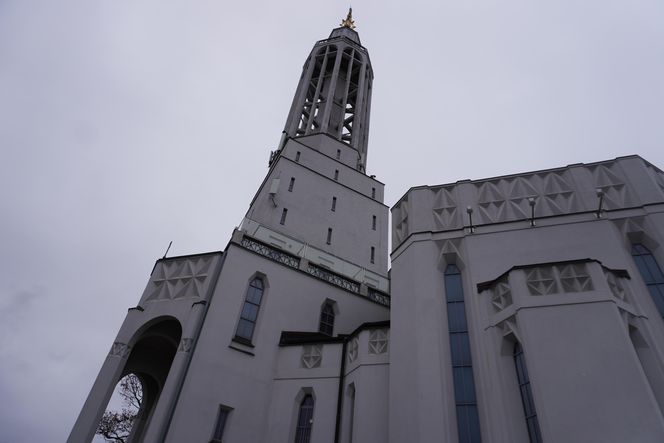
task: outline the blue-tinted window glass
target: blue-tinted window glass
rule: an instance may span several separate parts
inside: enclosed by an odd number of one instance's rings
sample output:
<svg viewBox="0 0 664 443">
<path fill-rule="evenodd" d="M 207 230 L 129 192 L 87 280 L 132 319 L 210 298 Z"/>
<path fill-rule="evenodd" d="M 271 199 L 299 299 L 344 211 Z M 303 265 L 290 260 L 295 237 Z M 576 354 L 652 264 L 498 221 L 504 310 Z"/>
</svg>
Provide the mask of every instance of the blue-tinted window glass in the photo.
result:
<svg viewBox="0 0 664 443">
<path fill-rule="evenodd" d="M 451 356 L 457 418 L 458 438 L 459 443 L 481 443 L 481 438 L 474 380 L 471 362 L 471 356 L 463 290 L 460 270 L 454 265 L 448 265 L 445 271 L 444 280 Z"/>
<path fill-rule="evenodd" d="M 252 280 L 247 291 L 245 301 L 241 313 L 235 335 L 237 338 L 241 338 L 248 341 L 252 339 L 263 293 L 263 281 L 257 277 Z"/>
<path fill-rule="evenodd" d="M 453 370 L 455 390 L 455 399 L 457 404 L 475 404 L 475 393 L 472 367 L 468 366 L 464 366 L 460 367 L 454 367 Z"/>
<path fill-rule="evenodd" d="M 319 326 L 319 332 L 329 335 L 333 335 L 335 316 L 333 304 L 326 302 L 321 310 Z"/>
<path fill-rule="evenodd" d="M 459 274 L 452 274 L 446 276 L 446 300 L 449 302 L 454 301 L 458 301 L 463 302 L 463 292 L 461 284 L 461 279 Z"/>
<path fill-rule="evenodd" d="M 258 312 L 258 306 L 250 303 L 245 303 L 243 307 L 242 314 L 242 318 L 250 321 L 255 322 Z"/>
<path fill-rule="evenodd" d="M 450 333 L 450 338 L 452 357 L 452 364 L 457 366 L 471 365 L 470 348 L 468 337 L 468 333 L 462 332 L 464 333 Z"/>
<path fill-rule="evenodd" d="M 527 370 L 523 351 L 521 345 L 517 342 L 514 348 L 514 358 L 517 376 L 527 428 L 531 443 L 541 443 L 542 439 L 540 431 L 534 402 Z"/>
<path fill-rule="evenodd" d="M 450 332 L 463 332 L 467 331 L 467 327 L 466 320 L 464 302 L 451 302 L 447 304 L 448 311 L 449 327 Z"/>
<path fill-rule="evenodd" d="M 309 443 L 310 441 L 313 419 L 313 410 L 314 404 L 313 397 L 309 394 L 307 394 L 302 401 L 300 405 L 296 430 L 295 443 Z"/>
<path fill-rule="evenodd" d="M 655 304 L 661 316 L 664 317 L 664 275 L 655 258 L 647 248 L 641 244 L 632 244 L 632 255 L 636 265 L 644 281 Z"/>
<path fill-rule="evenodd" d="M 459 405 L 456 407 L 458 432 L 459 436 L 458 437 L 460 443 L 464 443 L 481 442 L 481 437 L 479 431 L 479 419 L 476 405 Z"/>
</svg>

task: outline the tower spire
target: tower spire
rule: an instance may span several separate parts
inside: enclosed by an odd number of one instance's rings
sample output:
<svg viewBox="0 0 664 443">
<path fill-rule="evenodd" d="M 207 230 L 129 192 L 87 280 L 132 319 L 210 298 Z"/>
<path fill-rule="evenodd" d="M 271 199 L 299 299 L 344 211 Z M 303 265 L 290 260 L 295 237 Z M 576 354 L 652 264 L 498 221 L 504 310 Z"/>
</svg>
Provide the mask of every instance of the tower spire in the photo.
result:
<svg viewBox="0 0 664 443">
<path fill-rule="evenodd" d="M 350 7 L 347 15 L 345 19 L 343 19 L 340 25 L 342 27 L 346 27 L 351 29 L 355 29 L 356 27 L 352 18 L 352 7 Z"/>
</svg>

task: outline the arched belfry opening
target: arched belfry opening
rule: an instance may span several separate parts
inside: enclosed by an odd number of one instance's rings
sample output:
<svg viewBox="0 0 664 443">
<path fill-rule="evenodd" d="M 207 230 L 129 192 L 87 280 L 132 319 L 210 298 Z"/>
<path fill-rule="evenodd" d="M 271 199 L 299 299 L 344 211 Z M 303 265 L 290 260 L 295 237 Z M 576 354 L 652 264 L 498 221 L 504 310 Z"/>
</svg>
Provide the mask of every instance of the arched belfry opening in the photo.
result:
<svg viewBox="0 0 664 443">
<path fill-rule="evenodd" d="M 152 322 L 149 326 L 138 332 L 136 336 L 125 364 L 114 386 L 118 389 L 126 390 L 126 384 L 131 382 L 132 377 L 141 385 L 130 387 L 135 392 L 128 392 L 127 395 L 137 395 L 133 407 L 139 409 L 130 425 L 124 432 L 129 434 L 123 439 L 127 443 L 136 443 L 142 441 L 149 424 L 171 368 L 182 334 L 182 329 L 179 321 L 171 317 L 166 317 Z M 109 410 L 116 406 L 112 405 Z"/>
</svg>

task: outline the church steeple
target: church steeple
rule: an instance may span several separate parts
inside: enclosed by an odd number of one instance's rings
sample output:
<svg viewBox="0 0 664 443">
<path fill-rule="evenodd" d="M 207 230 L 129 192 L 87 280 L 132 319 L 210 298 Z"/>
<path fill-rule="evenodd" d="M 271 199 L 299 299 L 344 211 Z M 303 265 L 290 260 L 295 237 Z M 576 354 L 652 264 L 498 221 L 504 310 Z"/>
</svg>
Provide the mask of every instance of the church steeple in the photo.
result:
<svg viewBox="0 0 664 443">
<path fill-rule="evenodd" d="M 367 50 L 361 45 L 358 33 L 353 29 L 352 8 L 339 27 L 333 30 L 328 38 L 317 42 L 306 61 L 303 70 L 285 126 L 286 135 L 296 137 L 318 134 L 326 134 L 354 148 L 357 152 L 357 170 L 365 171 L 366 163 L 370 108 L 373 73 Z"/>
</svg>

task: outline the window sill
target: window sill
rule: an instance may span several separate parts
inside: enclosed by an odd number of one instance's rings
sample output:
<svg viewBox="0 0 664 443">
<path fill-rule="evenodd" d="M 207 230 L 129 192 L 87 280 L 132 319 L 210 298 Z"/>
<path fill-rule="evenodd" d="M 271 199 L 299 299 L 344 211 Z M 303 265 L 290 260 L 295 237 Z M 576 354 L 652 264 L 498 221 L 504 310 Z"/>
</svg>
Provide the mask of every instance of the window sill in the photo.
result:
<svg viewBox="0 0 664 443">
<path fill-rule="evenodd" d="M 253 356 L 255 355 L 253 351 L 255 347 L 249 342 L 247 340 L 240 337 L 234 337 L 228 347 L 232 349 L 247 355 Z"/>
<path fill-rule="evenodd" d="M 237 336 L 235 336 L 231 341 L 239 344 L 243 346 L 248 346 L 246 347 L 254 348 L 254 346 L 251 341 L 245 338 Z"/>
</svg>

